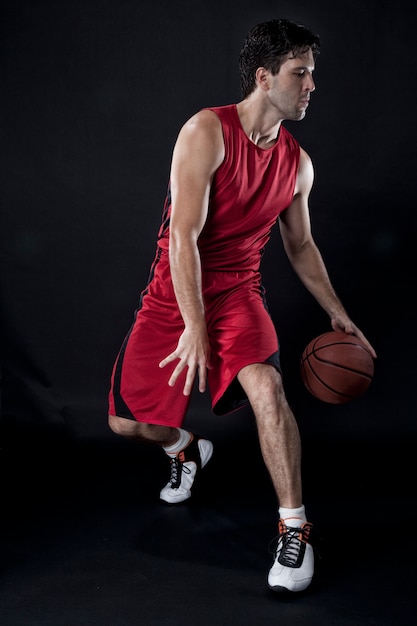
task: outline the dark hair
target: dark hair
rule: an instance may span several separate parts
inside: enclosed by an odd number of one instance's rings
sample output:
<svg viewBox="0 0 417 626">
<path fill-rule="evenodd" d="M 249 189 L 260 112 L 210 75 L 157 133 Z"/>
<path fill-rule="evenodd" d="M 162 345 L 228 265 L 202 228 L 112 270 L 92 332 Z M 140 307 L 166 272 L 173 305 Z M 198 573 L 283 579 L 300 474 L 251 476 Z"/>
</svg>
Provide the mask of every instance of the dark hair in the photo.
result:
<svg viewBox="0 0 417 626">
<path fill-rule="evenodd" d="M 260 67 L 264 67 L 273 74 L 277 74 L 279 70 L 284 56 L 291 52 L 297 55 L 311 49 L 314 57 L 319 53 L 320 43 L 319 36 L 314 34 L 305 27 L 286 19 L 277 19 L 258 24 L 250 30 L 244 42 L 239 55 L 240 80 L 243 98 L 247 97 L 255 88 L 255 72 Z"/>
</svg>

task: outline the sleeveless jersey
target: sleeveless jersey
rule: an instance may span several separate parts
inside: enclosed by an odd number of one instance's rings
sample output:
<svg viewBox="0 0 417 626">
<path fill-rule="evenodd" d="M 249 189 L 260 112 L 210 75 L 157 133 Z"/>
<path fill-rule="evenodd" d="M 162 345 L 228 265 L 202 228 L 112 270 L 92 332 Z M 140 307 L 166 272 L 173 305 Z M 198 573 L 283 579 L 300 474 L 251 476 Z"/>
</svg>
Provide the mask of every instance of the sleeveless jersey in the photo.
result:
<svg viewBox="0 0 417 626">
<path fill-rule="evenodd" d="M 207 219 L 199 238 L 198 243 L 203 270 L 218 270 L 233 271 L 258 270 L 264 249 L 279 215 L 292 202 L 300 157 L 300 148 L 298 143 L 285 127 L 281 125 L 278 139 L 272 148 L 264 149 L 257 146 L 247 137 L 241 125 L 236 104 L 210 108 L 221 120 L 225 149 L 224 160 L 216 172 L 212 184 Z M 158 244 L 161 249 L 168 250 L 169 242 L 169 219 L 171 208 L 171 199 L 169 189 L 164 207 L 163 221 L 158 236 Z"/>
<path fill-rule="evenodd" d="M 268 312 L 259 269 L 263 251 L 279 215 L 292 202 L 299 161 L 300 149 L 298 143 L 282 125 L 276 145 L 267 150 L 259 148 L 248 139 L 241 126 L 236 105 L 211 108 L 221 121 L 225 148 L 224 160 L 213 177 L 207 218 L 198 242 L 203 271 L 203 295 L 205 303 L 207 324 L 212 352 L 212 366 L 208 371 L 208 380 L 214 414 L 222 415 L 247 404 L 247 397 L 237 379 L 238 371 L 252 363 L 269 363 L 279 369 L 279 343 L 275 328 Z M 184 328 L 184 323 L 176 300 L 170 272 L 168 251 L 171 204 L 170 190 L 168 186 L 155 259 L 132 326 L 125 339 L 114 366 L 109 401 L 110 414 L 150 423 L 172 426 L 182 426 L 190 398 L 182 393 L 186 373 L 185 369 L 173 388 L 166 383 L 174 366 L 161 369 L 158 365 L 161 359 L 173 351 Z"/>
</svg>

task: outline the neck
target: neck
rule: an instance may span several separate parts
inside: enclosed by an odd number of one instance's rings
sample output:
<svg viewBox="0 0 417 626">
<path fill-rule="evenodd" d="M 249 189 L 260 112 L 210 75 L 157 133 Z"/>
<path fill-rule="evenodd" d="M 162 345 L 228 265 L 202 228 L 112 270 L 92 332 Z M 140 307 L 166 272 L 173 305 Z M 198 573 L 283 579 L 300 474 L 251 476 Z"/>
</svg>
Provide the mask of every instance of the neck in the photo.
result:
<svg viewBox="0 0 417 626">
<path fill-rule="evenodd" d="M 237 104 L 237 110 L 243 130 L 250 140 L 256 145 L 263 148 L 268 148 L 273 146 L 276 142 L 278 138 L 281 120 L 277 120 L 273 112 L 260 103 L 254 102 L 249 98 L 242 101 Z"/>
</svg>

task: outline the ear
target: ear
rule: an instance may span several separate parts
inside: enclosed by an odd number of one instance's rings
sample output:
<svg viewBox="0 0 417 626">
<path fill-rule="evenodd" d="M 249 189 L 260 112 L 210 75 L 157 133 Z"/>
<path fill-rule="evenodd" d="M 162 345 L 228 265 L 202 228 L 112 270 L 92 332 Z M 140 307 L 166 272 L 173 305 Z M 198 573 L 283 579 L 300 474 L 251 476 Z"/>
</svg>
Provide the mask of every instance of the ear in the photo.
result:
<svg viewBox="0 0 417 626">
<path fill-rule="evenodd" d="M 256 71 L 255 76 L 257 85 L 263 90 L 267 91 L 270 87 L 270 79 L 271 75 L 270 71 L 263 67 L 259 67 Z"/>
</svg>

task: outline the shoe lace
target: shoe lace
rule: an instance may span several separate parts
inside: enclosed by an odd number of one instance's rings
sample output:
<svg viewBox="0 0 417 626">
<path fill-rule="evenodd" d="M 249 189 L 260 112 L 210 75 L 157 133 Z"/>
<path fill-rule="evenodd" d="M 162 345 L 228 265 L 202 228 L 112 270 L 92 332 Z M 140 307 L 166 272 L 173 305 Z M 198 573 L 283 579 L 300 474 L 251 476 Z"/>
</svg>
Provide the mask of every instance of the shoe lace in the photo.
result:
<svg viewBox="0 0 417 626">
<path fill-rule="evenodd" d="M 171 487 L 175 489 L 179 488 L 181 481 L 181 472 L 188 474 L 192 471 L 176 456 L 170 459 L 170 478 L 169 483 Z"/>
<path fill-rule="evenodd" d="M 299 561 L 300 552 L 303 547 L 303 543 L 307 542 L 308 540 L 310 529 L 309 527 L 296 528 L 283 526 L 277 542 L 276 555 L 282 565 L 289 567 L 296 567 Z"/>
</svg>

